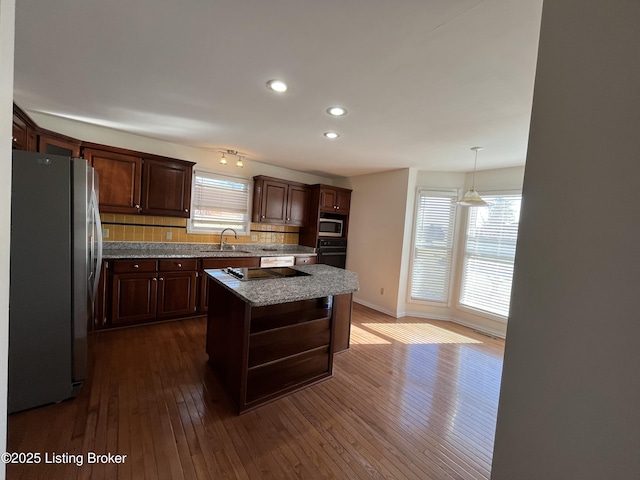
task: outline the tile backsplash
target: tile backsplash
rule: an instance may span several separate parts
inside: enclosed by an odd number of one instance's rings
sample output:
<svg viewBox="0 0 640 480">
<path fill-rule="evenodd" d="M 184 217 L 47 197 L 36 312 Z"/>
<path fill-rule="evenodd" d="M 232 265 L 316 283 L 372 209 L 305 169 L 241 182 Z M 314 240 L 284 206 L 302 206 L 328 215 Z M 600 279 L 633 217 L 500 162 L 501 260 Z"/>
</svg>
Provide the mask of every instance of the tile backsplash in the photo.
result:
<svg viewBox="0 0 640 480">
<path fill-rule="evenodd" d="M 101 213 L 100 217 L 103 225 L 103 240 L 108 241 L 163 242 L 192 243 L 215 243 L 220 241 L 220 234 L 193 234 L 187 233 L 187 219 L 182 218 Z M 225 239 L 231 244 L 235 243 L 264 244 L 298 244 L 299 236 L 299 228 L 279 225 L 271 225 L 256 223 L 251 223 L 251 231 L 249 236 L 239 236 L 237 241 L 232 235 L 225 235 Z"/>
</svg>

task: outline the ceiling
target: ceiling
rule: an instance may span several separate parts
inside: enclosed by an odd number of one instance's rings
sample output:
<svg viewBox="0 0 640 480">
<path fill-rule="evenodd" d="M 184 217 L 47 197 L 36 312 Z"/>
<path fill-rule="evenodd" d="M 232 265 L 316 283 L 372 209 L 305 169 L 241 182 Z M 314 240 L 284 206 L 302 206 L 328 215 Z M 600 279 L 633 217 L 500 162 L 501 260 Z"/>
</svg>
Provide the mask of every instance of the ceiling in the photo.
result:
<svg viewBox="0 0 640 480">
<path fill-rule="evenodd" d="M 247 159 L 311 173 L 333 176 L 352 176 L 406 167 L 435 171 L 465 172 L 474 168 L 472 146 L 486 147 L 478 158 L 478 170 L 523 165 L 526 154 L 542 0 L 205 0 L 55 0 L 16 0 L 15 102 L 25 110 L 87 122 L 148 137 L 209 150 L 233 149 L 247 154 Z M 267 90 L 266 81 L 276 78 L 289 82 L 291 90 L 281 95 Z M 346 117 L 332 118 L 325 111 L 334 104 L 348 108 Z M 322 136 L 325 131 L 337 131 L 341 136 L 333 141 Z"/>
</svg>

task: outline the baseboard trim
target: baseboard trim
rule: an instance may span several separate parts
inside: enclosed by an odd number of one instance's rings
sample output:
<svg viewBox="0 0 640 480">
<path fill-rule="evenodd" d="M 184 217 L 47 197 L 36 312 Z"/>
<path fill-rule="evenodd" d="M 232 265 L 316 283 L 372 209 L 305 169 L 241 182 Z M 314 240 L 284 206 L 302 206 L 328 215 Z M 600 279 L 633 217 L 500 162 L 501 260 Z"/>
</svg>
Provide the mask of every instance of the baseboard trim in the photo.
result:
<svg viewBox="0 0 640 480">
<path fill-rule="evenodd" d="M 458 318 L 447 315 L 429 314 L 421 312 L 413 312 L 409 311 L 399 312 L 398 313 L 390 311 L 376 304 L 364 300 L 353 298 L 354 302 L 382 313 L 390 316 L 396 319 L 405 317 L 407 316 L 432 320 L 452 322 L 466 327 L 488 336 L 503 339 L 506 337 L 505 332 L 483 325 L 466 321 Z"/>
<path fill-rule="evenodd" d="M 485 325 L 476 324 L 469 322 L 456 318 L 452 318 L 451 322 L 452 321 L 463 326 L 470 328 L 482 334 L 492 337 L 496 337 L 502 339 L 506 338 L 505 332 L 490 328 Z"/>
<path fill-rule="evenodd" d="M 394 318 L 399 318 L 396 312 L 393 312 L 382 307 L 376 304 L 363 300 L 354 298 L 353 301 L 354 302 L 377 311 L 385 314 L 390 316 Z"/>
</svg>

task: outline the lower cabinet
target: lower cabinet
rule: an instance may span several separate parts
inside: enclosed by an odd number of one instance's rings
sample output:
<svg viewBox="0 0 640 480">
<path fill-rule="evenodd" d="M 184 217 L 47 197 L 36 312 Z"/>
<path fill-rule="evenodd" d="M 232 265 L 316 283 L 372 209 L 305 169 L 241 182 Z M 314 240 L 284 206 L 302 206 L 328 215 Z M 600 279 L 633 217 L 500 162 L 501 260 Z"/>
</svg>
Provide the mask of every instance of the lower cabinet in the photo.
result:
<svg viewBox="0 0 640 480">
<path fill-rule="evenodd" d="M 207 276 L 203 274 L 205 269 L 219 269 L 229 267 L 259 267 L 260 257 L 227 257 L 223 258 L 187 259 L 143 259 L 109 260 L 104 261 L 91 325 L 89 329 L 98 329 L 205 314 L 208 308 Z"/>
<path fill-rule="evenodd" d="M 294 262 L 295 265 L 309 265 L 316 264 L 317 262 L 317 256 L 313 255 L 299 255 L 301 256 L 296 256 Z"/>
<path fill-rule="evenodd" d="M 200 275 L 200 298 L 198 308 L 200 312 L 205 313 L 208 311 L 209 303 L 207 283 L 208 279 L 207 275 L 203 273 L 205 269 L 221 269 L 229 267 L 238 268 L 244 268 L 259 267 L 260 263 L 260 257 L 227 257 L 225 258 L 207 258 L 202 260 L 202 265 Z"/>
<path fill-rule="evenodd" d="M 157 316 L 160 318 L 169 318 L 188 315 L 193 315 L 196 311 L 196 295 L 198 271 L 198 261 L 194 259 L 189 259 L 185 260 L 159 260 L 159 267 L 157 309 Z"/>
<path fill-rule="evenodd" d="M 161 260 L 141 259 L 139 260 L 114 260 L 112 268 L 111 291 L 111 309 L 110 322 L 103 322 L 114 326 L 192 315 L 196 313 L 196 296 L 198 269 L 198 259 Z"/>
<path fill-rule="evenodd" d="M 218 376 L 225 389 L 241 413 L 326 378 L 332 376 L 335 312 L 325 298 L 317 298 L 274 305 L 253 307 L 212 279 L 208 284 L 209 291 L 216 299 L 215 305 L 210 306 L 208 315 L 206 348 L 209 358 L 209 364 Z"/>
</svg>

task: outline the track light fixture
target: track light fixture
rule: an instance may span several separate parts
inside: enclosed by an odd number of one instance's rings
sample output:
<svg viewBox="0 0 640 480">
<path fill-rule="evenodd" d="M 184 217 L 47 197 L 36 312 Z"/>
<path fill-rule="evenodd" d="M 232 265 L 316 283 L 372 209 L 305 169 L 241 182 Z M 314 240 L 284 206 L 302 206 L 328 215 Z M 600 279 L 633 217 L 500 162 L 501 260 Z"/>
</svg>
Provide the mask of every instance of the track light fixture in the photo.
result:
<svg viewBox="0 0 640 480">
<path fill-rule="evenodd" d="M 244 160 L 246 157 L 246 155 L 237 151 L 237 150 L 228 149 L 219 151 L 222 155 L 220 159 L 220 165 L 227 165 L 227 160 L 226 155 L 229 155 L 238 157 L 235 166 L 241 169 L 244 165 Z"/>
</svg>

